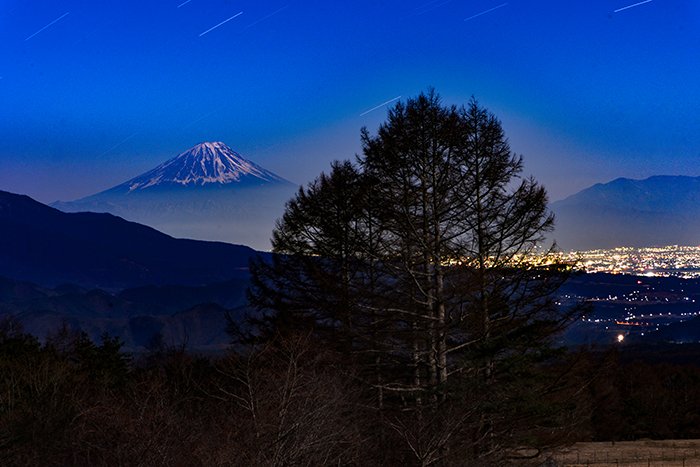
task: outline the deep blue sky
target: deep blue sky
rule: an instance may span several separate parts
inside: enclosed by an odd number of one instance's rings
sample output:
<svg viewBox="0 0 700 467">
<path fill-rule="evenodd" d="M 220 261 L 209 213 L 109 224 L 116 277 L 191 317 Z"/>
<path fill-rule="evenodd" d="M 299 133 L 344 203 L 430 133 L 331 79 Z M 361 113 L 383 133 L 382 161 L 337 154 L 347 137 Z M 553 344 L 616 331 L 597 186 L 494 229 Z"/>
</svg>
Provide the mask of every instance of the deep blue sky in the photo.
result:
<svg viewBox="0 0 700 467">
<path fill-rule="evenodd" d="M 386 116 L 386 108 L 362 113 L 396 96 L 410 97 L 433 85 L 447 103 L 464 103 L 472 95 L 501 118 L 514 150 L 524 155 L 527 172 L 542 181 L 556 200 L 591 184 L 621 176 L 644 177 L 655 174 L 700 174 L 700 3 L 696 0 L 655 0 L 618 12 L 613 11 L 640 0 L 576 0 L 292 1 L 176 0 L 172 1 L 0 0 L 0 189 L 28 194 L 42 201 L 69 200 L 105 189 L 140 173 L 202 141 L 222 140 L 245 156 L 295 182 L 306 183 L 337 158 L 352 157 L 359 149 L 359 130 L 364 124 L 373 131 Z M 242 11 L 239 16 L 201 36 L 208 29 Z"/>
</svg>

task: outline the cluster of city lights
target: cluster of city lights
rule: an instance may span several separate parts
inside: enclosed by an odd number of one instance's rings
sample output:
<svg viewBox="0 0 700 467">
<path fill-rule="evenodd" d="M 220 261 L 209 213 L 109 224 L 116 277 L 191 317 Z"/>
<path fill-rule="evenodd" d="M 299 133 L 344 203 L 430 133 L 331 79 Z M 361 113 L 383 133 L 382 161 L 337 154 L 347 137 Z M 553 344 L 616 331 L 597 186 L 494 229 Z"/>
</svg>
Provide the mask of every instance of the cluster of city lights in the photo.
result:
<svg viewBox="0 0 700 467">
<path fill-rule="evenodd" d="M 627 247 L 558 253 L 562 261 L 574 263 L 576 268 L 592 273 L 599 272 L 617 274 L 628 274 L 651 277 L 665 277 L 696 278 L 700 277 L 700 246 L 686 246 L 673 245 L 662 247 L 651 247 L 643 248 Z"/>
</svg>

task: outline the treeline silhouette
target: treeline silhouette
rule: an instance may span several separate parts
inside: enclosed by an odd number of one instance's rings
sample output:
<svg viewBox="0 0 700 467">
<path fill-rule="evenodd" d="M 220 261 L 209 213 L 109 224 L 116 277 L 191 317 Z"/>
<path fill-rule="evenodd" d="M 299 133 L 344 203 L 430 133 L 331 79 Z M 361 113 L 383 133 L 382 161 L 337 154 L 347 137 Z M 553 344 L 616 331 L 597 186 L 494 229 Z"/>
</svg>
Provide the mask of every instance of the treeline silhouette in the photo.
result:
<svg viewBox="0 0 700 467">
<path fill-rule="evenodd" d="M 696 344 L 657 344 L 618 349 L 614 348 L 604 353 L 599 353 L 591 357 L 596 363 L 596 371 L 589 371 L 591 407 L 588 431 L 591 439 L 598 441 L 622 441 L 646 438 L 655 439 L 700 439 L 700 353 L 700 347 Z"/>
<path fill-rule="evenodd" d="M 217 358 L 190 355 L 178 348 L 154 348 L 144 355 L 132 356 L 120 352 L 119 340 L 107 337 L 98 345 L 88 340 L 83 333 L 62 330 L 40 345 L 34 337 L 23 333 L 12 321 L 4 321 L 0 330 L 0 464 L 5 465 L 361 465 L 419 465 L 410 445 L 422 436 L 438 436 L 430 419 L 419 427 L 410 427 L 400 411 L 379 416 L 369 404 L 355 367 L 337 353 L 328 351 L 307 336 L 279 338 L 250 352 L 233 351 Z M 531 368 L 545 378 L 567 367 L 569 376 L 579 383 L 555 395 L 542 395 L 540 407 L 565 405 L 570 418 L 565 429 L 552 434 L 551 427 L 524 425 L 521 429 L 557 445 L 590 440 L 609 441 L 700 437 L 700 371 L 697 347 L 687 354 L 696 362 L 642 362 L 613 350 L 602 352 L 578 351 L 561 357 L 556 367 Z M 484 465 L 509 462 L 526 466 L 528 451 L 510 450 L 510 459 L 476 461 L 460 449 L 441 461 L 449 465 Z M 517 429 L 518 410 L 510 414 Z M 540 464 L 543 456 L 529 462 Z"/>
</svg>

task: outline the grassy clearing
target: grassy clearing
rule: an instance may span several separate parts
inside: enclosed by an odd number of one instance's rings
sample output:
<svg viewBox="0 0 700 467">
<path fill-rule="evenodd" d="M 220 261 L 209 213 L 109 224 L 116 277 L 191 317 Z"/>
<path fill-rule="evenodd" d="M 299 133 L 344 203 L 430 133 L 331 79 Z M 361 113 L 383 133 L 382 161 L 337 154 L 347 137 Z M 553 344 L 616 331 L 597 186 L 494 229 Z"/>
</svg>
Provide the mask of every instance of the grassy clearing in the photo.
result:
<svg viewBox="0 0 700 467">
<path fill-rule="evenodd" d="M 639 466 L 656 467 L 700 467 L 700 440 L 665 440 L 661 441 L 649 440 L 641 440 L 630 442 L 597 442 L 579 443 L 559 451 L 551 457 L 556 466 L 598 466 L 635 467 Z"/>
</svg>

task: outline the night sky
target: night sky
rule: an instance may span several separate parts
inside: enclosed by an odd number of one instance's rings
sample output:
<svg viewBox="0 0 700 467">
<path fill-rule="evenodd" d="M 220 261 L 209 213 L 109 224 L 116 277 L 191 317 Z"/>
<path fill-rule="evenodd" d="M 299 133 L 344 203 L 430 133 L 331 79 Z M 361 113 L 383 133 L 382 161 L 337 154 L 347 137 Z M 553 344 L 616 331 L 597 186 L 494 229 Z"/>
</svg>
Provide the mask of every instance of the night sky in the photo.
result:
<svg viewBox="0 0 700 467">
<path fill-rule="evenodd" d="M 384 103 L 400 96 L 404 99 L 434 86 L 446 103 L 465 103 L 472 95 L 501 119 L 513 149 L 524 156 L 526 171 L 546 185 L 554 201 L 588 186 L 622 176 L 640 178 L 656 174 L 700 175 L 700 8 L 698 0 L 582 0 L 286 1 L 232 1 L 222 0 L 126 1 L 0 0 L 0 189 L 27 194 L 43 202 L 75 199 L 118 184 L 203 141 L 223 141 L 249 159 L 297 183 L 306 183 L 337 158 L 351 158 L 360 150 L 359 135 L 362 125 L 374 131 L 387 114 Z"/>
</svg>

